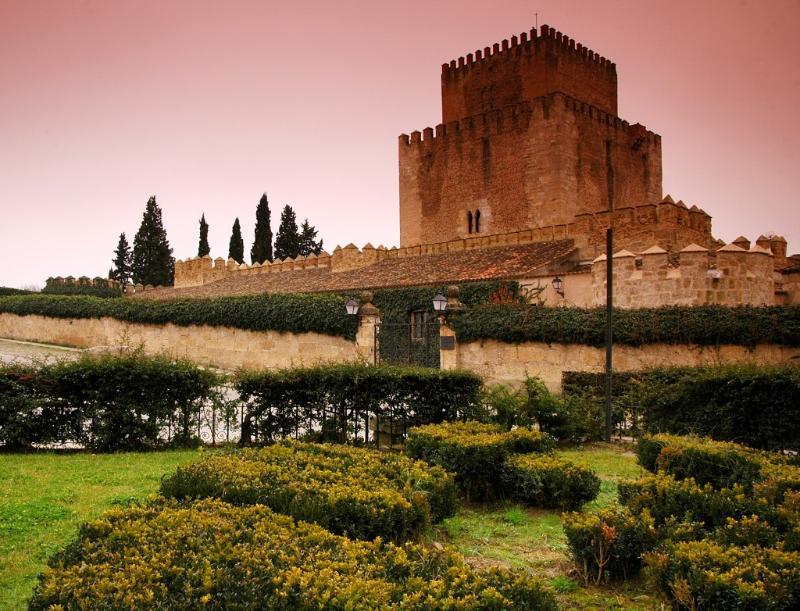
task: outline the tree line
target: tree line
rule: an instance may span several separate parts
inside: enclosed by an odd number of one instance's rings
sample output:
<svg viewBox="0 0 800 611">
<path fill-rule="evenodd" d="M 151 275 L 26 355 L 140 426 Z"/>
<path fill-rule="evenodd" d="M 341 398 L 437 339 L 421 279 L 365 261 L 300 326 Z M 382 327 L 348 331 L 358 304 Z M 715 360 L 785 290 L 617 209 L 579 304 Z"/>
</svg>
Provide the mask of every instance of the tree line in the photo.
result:
<svg viewBox="0 0 800 611">
<path fill-rule="evenodd" d="M 159 286 L 169 286 L 173 285 L 175 260 L 163 224 L 162 213 L 155 196 L 151 196 L 147 202 L 140 227 L 135 236 L 132 250 L 124 232 L 120 234 L 108 277 L 125 285 L 130 283 Z M 265 192 L 257 205 L 254 241 L 250 250 L 251 264 L 317 254 L 323 251 L 323 240 L 317 240 L 318 231 L 306 218 L 298 228 L 295 211 L 288 204 L 283 208 L 277 233 L 273 236 L 271 225 L 271 212 Z M 240 264 L 244 262 L 244 243 L 238 216 L 233 223 L 229 242 L 228 257 Z M 208 239 L 209 225 L 203 213 L 199 222 L 199 239 L 197 256 L 202 257 L 210 254 L 210 247 Z"/>
</svg>

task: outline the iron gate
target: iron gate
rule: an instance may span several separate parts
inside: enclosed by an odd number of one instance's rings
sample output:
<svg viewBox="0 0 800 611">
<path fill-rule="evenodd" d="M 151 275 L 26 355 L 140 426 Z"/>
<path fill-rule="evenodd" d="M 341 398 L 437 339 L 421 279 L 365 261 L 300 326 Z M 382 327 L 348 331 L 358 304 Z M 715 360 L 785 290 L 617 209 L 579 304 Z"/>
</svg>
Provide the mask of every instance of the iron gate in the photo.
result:
<svg viewBox="0 0 800 611">
<path fill-rule="evenodd" d="M 415 365 L 434 368 L 440 368 L 440 326 L 437 320 L 432 322 L 426 320 L 413 323 L 389 323 L 383 322 L 376 326 L 375 334 L 377 360 L 381 363 L 403 365 Z"/>
</svg>

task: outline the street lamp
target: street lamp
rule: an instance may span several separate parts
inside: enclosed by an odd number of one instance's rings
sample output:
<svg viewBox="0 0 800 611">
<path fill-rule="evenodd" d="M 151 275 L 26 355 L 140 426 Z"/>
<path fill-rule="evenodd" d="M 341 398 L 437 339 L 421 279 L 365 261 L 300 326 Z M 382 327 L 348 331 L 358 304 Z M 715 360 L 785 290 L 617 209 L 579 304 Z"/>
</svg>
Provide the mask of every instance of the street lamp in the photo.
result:
<svg viewBox="0 0 800 611">
<path fill-rule="evenodd" d="M 552 281 L 552 286 L 556 293 L 562 297 L 564 297 L 563 284 L 563 280 L 557 275 Z"/>
<path fill-rule="evenodd" d="M 439 292 L 433 299 L 433 305 L 435 311 L 440 313 L 445 311 L 447 307 L 447 298 Z"/>
<path fill-rule="evenodd" d="M 359 308 L 359 302 L 354 299 L 350 299 L 345 304 L 347 315 L 357 315 Z"/>
</svg>

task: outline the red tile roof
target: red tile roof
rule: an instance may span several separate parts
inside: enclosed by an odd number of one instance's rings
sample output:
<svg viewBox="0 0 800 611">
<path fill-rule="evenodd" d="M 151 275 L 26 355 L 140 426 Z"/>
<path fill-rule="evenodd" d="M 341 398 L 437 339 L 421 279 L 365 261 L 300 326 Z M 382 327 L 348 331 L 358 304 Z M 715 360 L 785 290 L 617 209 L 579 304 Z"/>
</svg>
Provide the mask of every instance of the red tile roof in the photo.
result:
<svg viewBox="0 0 800 611">
<path fill-rule="evenodd" d="M 231 276 L 202 286 L 178 288 L 160 288 L 141 293 L 139 297 L 161 299 L 184 297 L 208 297 L 264 293 L 333 292 L 350 290 L 418 286 L 504 279 L 519 279 L 543 275 L 555 270 L 561 272 L 571 268 L 576 251 L 572 240 L 506 246 L 400 258 L 388 258 L 366 267 L 336 273 L 327 268 L 256 274 L 232 271 Z"/>
</svg>

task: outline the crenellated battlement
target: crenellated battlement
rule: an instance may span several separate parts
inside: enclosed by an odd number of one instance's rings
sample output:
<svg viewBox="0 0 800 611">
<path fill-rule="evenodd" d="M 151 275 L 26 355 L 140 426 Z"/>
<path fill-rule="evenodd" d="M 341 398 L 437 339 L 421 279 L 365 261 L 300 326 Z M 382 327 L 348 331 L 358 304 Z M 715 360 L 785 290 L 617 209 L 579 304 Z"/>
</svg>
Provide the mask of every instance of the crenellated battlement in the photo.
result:
<svg viewBox="0 0 800 611">
<path fill-rule="evenodd" d="M 600 71 L 606 71 L 616 74 L 616 66 L 613 62 L 547 25 L 543 25 L 539 31 L 533 28 L 528 32 L 522 32 L 519 36 L 515 35 L 500 42 L 460 57 L 442 65 L 442 81 L 462 78 L 472 70 L 486 69 L 495 61 L 518 61 L 527 55 L 543 54 L 549 51 L 558 53 L 571 59 L 585 64 Z"/>
<path fill-rule="evenodd" d="M 454 121 L 399 136 L 399 144 L 409 146 L 413 145 L 428 146 L 443 141 L 461 138 L 471 139 L 501 134 L 507 131 L 517 131 L 527 129 L 533 121 L 547 121 L 562 111 L 570 112 L 580 120 L 588 120 L 599 125 L 620 132 L 629 137 L 641 138 L 645 143 L 661 148 L 661 137 L 638 123 L 632 124 L 598 108 L 557 91 L 528 101 L 519 102 L 497 109 L 470 116 L 458 121 Z"/>
</svg>

